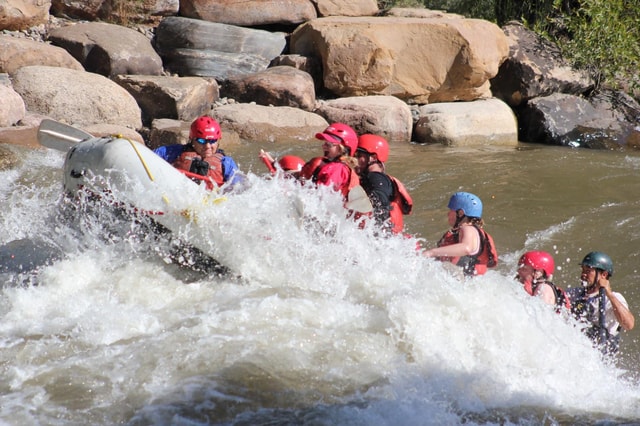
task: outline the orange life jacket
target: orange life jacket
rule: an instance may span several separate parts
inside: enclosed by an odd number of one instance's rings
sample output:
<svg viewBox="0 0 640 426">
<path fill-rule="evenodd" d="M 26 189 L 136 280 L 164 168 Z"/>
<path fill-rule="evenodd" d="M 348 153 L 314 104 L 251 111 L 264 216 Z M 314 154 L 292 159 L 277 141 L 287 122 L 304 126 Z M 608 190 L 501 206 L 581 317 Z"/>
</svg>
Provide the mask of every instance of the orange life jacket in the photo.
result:
<svg viewBox="0 0 640 426">
<path fill-rule="evenodd" d="M 215 153 L 212 155 L 202 158 L 194 151 L 189 150 L 184 152 L 174 161 L 173 166 L 179 169 L 189 172 L 192 164 L 194 160 L 204 160 L 210 165 L 206 176 L 212 179 L 218 186 L 222 186 L 224 182 L 224 173 L 222 165 L 222 161 L 223 155 L 220 153 Z"/>
<path fill-rule="evenodd" d="M 393 197 L 390 203 L 390 220 L 392 224 L 392 232 L 396 234 L 401 233 L 403 229 L 403 215 L 408 215 L 412 213 L 413 201 L 408 191 L 402 182 L 393 176 L 387 175 L 393 183 L 394 191 Z"/>
<path fill-rule="evenodd" d="M 498 256 L 492 236 L 479 226 L 474 224 L 473 226 L 478 232 L 480 240 L 480 248 L 477 254 L 459 257 L 438 257 L 437 259 L 441 261 L 449 261 L 463 268 L 464 274 L 468 276 L 481 275 L 485 274 L 488 268 L 492 268 L 496 266 L 498 262 Z M 459 239 L 458 228 L 447 231 L 439 241 L 437 246 L 440 247 L 459 243 Z"/>
</svg>

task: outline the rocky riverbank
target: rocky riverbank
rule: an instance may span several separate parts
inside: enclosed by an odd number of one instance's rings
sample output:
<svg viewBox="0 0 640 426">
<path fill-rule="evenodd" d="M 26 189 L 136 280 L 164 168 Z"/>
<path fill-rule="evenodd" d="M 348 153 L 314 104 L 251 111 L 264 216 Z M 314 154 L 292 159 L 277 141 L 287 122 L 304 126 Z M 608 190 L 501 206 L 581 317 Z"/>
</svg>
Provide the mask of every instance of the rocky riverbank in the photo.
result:
<svg viewBox="0 0 640 426">
<path fill-rule="evenodd" d="M 130 20 L 126 26 L 100 22 L 101 18 L 122 22 L 122 10 L 59 0 L 42 7 L 42 14 L 33 13 L 34 19 L 0 17 L 0 100 L 0 142 L 34 144 L 36 127 L 44 116 L 77 126 L 95 135 L 119 133 L 152 147 L 186 141 L 188 123 L 200 114 L 210 114 L 221 122 L 227 145 L 240 139 L 263 144 L 283 144 L 305 140 L 332 121 L 347 122 L 360 133 L 380 133 L 392 143 L 438 143 L 448 145 L 517 145 L 519 141 L 613 149 L 639 146 L 639 106 L 634 99 L 621 92 L 593 93 L 594 84 L 587 74 L 570 68 L 562 59 L 558 49 L 515 22 L 501 28 L 489 22 L 425 9 L 393 9 L 380 12 L 373 1 L 294 1 L 287 7 L 264 8 L 265 1 L 243 2 L 243 8 L 194 1 L 164 2 L 164 9 L 144 9 L 143 2 L 125 14 Z"/>
</svg>

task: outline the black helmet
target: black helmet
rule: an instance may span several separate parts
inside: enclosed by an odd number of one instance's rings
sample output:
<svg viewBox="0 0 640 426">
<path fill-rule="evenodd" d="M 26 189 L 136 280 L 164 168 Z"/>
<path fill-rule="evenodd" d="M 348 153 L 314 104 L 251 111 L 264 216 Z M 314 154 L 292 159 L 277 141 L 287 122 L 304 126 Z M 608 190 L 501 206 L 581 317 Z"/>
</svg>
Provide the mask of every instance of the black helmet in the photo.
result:
<svg viewBox="0 0 640 426">
<path fill-rule="evenodd" d="M 609 276 L 613 276 L 613 263 L 611 259 L 607 254 L 600 252 L 595 251 L 591 252 L 585 256 L 580 265 L 591 267 L 597 269 L 603 270 L 608 272 Z"/>
</svg>

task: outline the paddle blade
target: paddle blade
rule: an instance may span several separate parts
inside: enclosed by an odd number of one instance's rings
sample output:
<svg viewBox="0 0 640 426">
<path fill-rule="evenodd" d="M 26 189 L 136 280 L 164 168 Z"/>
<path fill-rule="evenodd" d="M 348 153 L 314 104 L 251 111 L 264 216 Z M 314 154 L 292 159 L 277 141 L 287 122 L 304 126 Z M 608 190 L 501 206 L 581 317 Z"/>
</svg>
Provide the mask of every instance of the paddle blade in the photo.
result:
<svg viewBox="0 0 640 426">
<path fill-rule="evenodd" d="M 347 209 L 355 211 L 361 213 L 370 213 L 373 209 L 372 205 L 368 196 L 363 188 L 359 185 L 352 188 L 348 194 L 347 199 L 345 206 Z"/>
<path fill-rule="evenodd" d="M 37 136 L 38 141 L 42 146 L 64 152 L 66 152 L 76 144 L 79 142 L 93 137 L 94 136 L 78 128 L 49 119 L 43 119 L 39 127 Z"/>
</svg>

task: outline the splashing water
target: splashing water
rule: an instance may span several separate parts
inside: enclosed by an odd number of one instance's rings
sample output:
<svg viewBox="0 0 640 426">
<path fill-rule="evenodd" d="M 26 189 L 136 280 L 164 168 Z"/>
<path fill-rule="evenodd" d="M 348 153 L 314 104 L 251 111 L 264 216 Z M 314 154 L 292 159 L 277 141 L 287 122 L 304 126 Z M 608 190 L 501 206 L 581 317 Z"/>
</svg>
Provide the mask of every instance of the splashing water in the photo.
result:
<svg viewBox="0 0 640 426">
<path fill-rule="evenodd" d="M 166 258 L 172 241 L 149 234 L 151 229 L 105 210 L 79 219 L 68 216 L 58 175 L 62 160 L 54 153 L 33 150 L 18 169 L 0 172 L 2 244 L 21 239 L 54 248 L 56 255 L 29 270 L 5 272 L 0 302 L 0 419 L 8 424 L 354 424 L 368 425 L 593 423 L 602 420 L 628 422 L 640 418 L 639 390 L 632 373 L 603 361 L 572 322 L 521 291 L 510 278 L 494 270 L 470 281 L 461 281 L 444 265 L 418 255 L 415 238 L 381 238 L 346 218 L 339 197 L 325 190 L 315 191 L 280 178 L 266 179 L 249 173 L 245 190 L 226 196 L 226 201 L 193 207 L 193 222 L 173 235 L 184 242 L 198 238 L 206 252 L 230 270 L 225 274 L 194 271 Z M 33 277 L 25 284 L 24 273 Z"/>
</svg>

